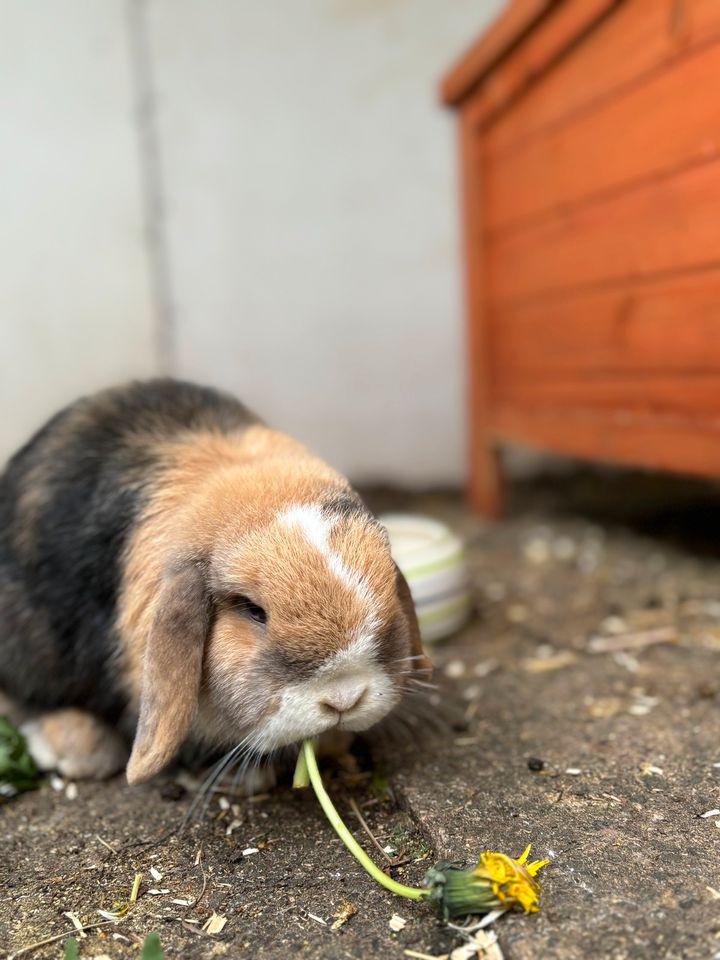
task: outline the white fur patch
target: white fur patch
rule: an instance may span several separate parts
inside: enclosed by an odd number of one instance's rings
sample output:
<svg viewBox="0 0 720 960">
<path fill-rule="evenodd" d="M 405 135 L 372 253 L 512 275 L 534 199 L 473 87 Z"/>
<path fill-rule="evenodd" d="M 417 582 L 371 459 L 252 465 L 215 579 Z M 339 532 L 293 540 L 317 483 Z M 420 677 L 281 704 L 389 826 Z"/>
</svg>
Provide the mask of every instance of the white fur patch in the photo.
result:
<svg viewBox="0 0 720 960">
<path fill-rule="evenodd" d="M 263 750 L 270 750 L 296 742 L 306 737 L 316 736 L 337 726 L 340 730 L 359 731 L 368 729 L 384 717 L 398 703 L 399 695 L 391 679 L 375 658 L 376 643 L 371 638 L 363 637 L 331 656 L 309 680 L 287 685 L 282 693 L 279 707 L 275 713 L 260 729 L 257 739 Z M 330 715 L 323 705 L 323 699 L 340 682 L 350 682 L 365 689 L 359 704 L 340 716 L 340 720 Z"/>
<path fill-rule="evenodd" d="M 59 758 L 55 750 L 46 737 L 40 720 L 31 720 L 23 724 L 20 729 L 26 741 L 27 749 L 40 770 L 45 771 L 57 769 Z"/>
<path fill-rule="evenodd" d="M 330 547 L 330 536 L 334 523 L 324 515 L 321 507 L 316 504 L 299 504 L 289 507 L 278 514 L 278 521 L 288 526 L 299 526 L 307 541 L 322 554 L 331 573 L 352 590 L 368 606 L 372 605 L 374 598 L 366 578 L 348 567 L 338 553 Z M 369 624 L 364 630 L 367 632 Z"/>
</svg>

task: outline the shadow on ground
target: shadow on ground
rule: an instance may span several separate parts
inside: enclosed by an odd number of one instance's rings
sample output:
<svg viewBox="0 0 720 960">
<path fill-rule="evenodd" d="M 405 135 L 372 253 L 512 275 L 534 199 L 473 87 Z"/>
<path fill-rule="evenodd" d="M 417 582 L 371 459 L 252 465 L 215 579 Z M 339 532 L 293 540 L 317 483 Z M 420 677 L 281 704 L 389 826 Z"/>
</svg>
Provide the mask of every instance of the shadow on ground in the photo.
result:
<svg viewBox="0 0 720 960">
<path fill-rule="evenodd" d="M 353 797 L 378 841 L 401 863 L 393 875 L 416 883 L 436 857 L 471 861 L 484 846 L 517 854 L 531 841 L 534 855 L 549 857 L 542 909 L 536 916 L 506 915 L 495 925 L 506 960 L 593 958 L 720 958 L 720 494 L 710 486 L 641 475 L 581 472 L 516 485 L 505 522 L 492 525 L 468 514 L 452 494 L 412 497 L 378 491 L 368 497 L 378 508 L 407 508 L 439 516 L 463 531 L 468 539 L 477 611 L 475 620 L 452 642 L 436 649 L 439 712 L 452 706 L 453 728 L 441 739 L 426 739 L 424 723 L 418 725 L 419 747 L 374 748 L 372 759 L 360 750 L 355 769 L 336 770 L 331 788 L 347 821 L 357 826 L 349 805 Z M 73 911 L 84 924 L 102 919 L 97 912 L 127 898 L 135 872 L 143 873 L 142 896 L 121 924 L 96 927 L 80 944 L 81 958 L 136 958 L 145 933 L 158 929 L 169 958 L 249 957 L 380 958 L 447 954 L 462 941 L 439 924 L 429 908 L 398 900 L 372 884 L 342 849 L 311 796 L 284 788 L 250 802 L 226 794 L 214 796 L 208 816 L 179 836 L 160 839 L 178 824 L 191 801 L 171 779 L 132 789 L 119 780 L 56 792 L 49 786 L 7 804 L 0 814 L 0 944 L 13 950 L 73 928 L 64 912 Z M 214 911 L 227 919 L 223 931 L 211 936 L 201 928 Z M 60 941 L 27 954 L 40 959 L 62 957 Z M 394 912 L 408 921 L 399 933 L 388 926 Z"/>
</svg>

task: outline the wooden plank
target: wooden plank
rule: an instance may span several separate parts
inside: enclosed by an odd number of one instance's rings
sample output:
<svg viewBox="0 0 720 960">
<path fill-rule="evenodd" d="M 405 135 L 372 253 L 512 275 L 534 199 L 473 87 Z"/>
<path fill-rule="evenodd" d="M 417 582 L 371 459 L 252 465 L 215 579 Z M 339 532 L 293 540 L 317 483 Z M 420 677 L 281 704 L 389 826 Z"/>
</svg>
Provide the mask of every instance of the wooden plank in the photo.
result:
<svg viewBox="0 0 720 960">
<path fill-rule="evenodd" d="M 675 420 L 615 414 L 583 413 L 575 415 L 567 411 L 550 411 L 534 415 L 505 407 L 495 411 L 492 427 L 498 442 L 507 441 L 536 446 L 542 449 L 604 462 L 624 463 L 705 476 L 720 476 L 720 424 L 699 424 L 680 419 Z"/>
<path fill-rule="evenodd" d="M 488 401 L 487 390 L 489 375 L 485 344 L 485 326 L 483 280 L 484 268 L 483 253 L 484 249 L 480 215 L 480 183 L 476 174 L 478 166 L 478 143 L 466 112 L 461 110 L 458 128 L 462 206 L 463 245 L 464 251 L 468 377 L 467 383 L 469 422 L 469 465 L 468 496 L 471 503 L 476 509 L 490 517 L 497 517 L 502 509 L 502 483 L 499 453 L 488 430 Z"/>
<path fill-rule="evenodd" d="M 720 41 L 681 60 L 620 97 L 605 101 L 597 108 L 532 139 L 523 149 L 500 157 L 492 153 L 492 131 L 488 131 L 484 168 L 486 229 L 493 230 L 536 217 L 548 211 L 581 202 L 586 197 L 611 191 L 633 182 L 720 154 Z M 692 97 L 689 91 L 703 91 Z"/>
<path fill-rule="evenodd" d="M 563 2 L 553 8 L 552 14 L 543 18 L 512 53 L 496 65 L 473 92 L 468 103 L 473 121 L 484 126 L 531 86 L 545 72 L 605 16 L 622 0 L 584 0 L 584 2 Z"/>
<path fill-rule="evenodd" d="M 615 379 L 602 377 L 566 379 L 548 378 L 544 376 L 510 377 L 506 371 L 499 371 L 491 389 L 491 397 L 494 404 L 511 407 L 534 414 L 541 410 L 572 411 L 575 415 L 578 411 L 598 409 L 607 411 L 640 413 L 649 416 L 679 416 L 706 421 L 716 421 L 720 428 L 720 369 L 709 375 L 689 374 L 639 376 L 635 374 Z"/>
<path fill-rule="evenodd" d="M 664 272 L 678 273 L 720 263 L 720 162 L 716 161 L 683 172 L 669 179 L 652 182 L 630 192 L 562 214 L 520 231 L 487 239 L 487 295 L 492 303 L 513 301 L 553 291 L 602 284 L 609 280 L 629 280 Z"/>
<path fill-rule="evenodd" d="M 530 30 L 557 4 L 560 0 L 513 0 L 482 35 L 461 57 L 441 81 L 440 90 L 441 100 L 448 105 L 457 104 L 471 93 L 498 61 L 517 45 Z"/>
<path fill-rule="evenodd" d="M 493 123 L 493 152 L 506 154 L 525 147 L 529 139 L 539 131 L 561 122 L 607 97 L 614 96 L 654 70 L 694 47 L 713 41 L 720 33 L 720 3 L 716 0 L 627 0 L 593 30 L 572 53 L 561 61 L 515 104 L 513 110 L 505 113 Z"/>
<path fill-rule="evenodd" d="M 720 268 L 683 277 L 617 285 L 607 289 L 582 291 L 577 295 L 493 308 L 489 315 L 488 349 L 492 368 L 514 377 L 548 375 L 558 377 L 603 373 L 614 377 L 631 372 L 641 374 L 720 370 L 720 272 Z"/>
</svg>

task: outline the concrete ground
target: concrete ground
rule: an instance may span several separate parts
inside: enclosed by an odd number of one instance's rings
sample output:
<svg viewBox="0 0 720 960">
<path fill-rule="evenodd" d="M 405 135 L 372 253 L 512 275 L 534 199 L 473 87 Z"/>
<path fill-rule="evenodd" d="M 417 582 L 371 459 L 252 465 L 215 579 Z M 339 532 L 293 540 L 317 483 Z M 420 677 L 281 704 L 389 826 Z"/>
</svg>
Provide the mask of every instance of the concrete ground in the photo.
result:
<svg viewBox="0 0 720 960">
<path fill-rule="evenodd" d="M 416 883 L 437 857 L 471 861 L 486 847 L 517 855 L 531 841 L 535 857 L 549 857 L 539 914 L 506 914 L 493 926 L 506 960 L 593 958 L 720 958 L 720 492 L 707 485 L 632 475 L 579 473 L 514 485 L 506 520 L 493 526 L 466 513 L 457 497 L 376 494 L 369 499 L 379 507 L 405 507 L 446 518 L 467 536 L 478 615 L 458 637 L 434 650 L 440 691 L 433 711 L 448 718 L 449 728 L 437 736 L 420 720 L 415 743 L 357 745 L 353 756 L 327 770 L 329 788 L 359 840 L 381 861 L 350 807 L 353 800 L 381 846 L 391 848 L 393 876 Z M 84 924 L 103 920 L 96 912 L 127 899 L 135 872 L 144 875 L 139 899 L 120 923 L 94 927 L 80 943 L 80 958 L 136 958 L 146 932 L 158 930 L 168 958 L 394 958 L 447 955 L 464 940 L 440 923 L 429 907 L 397 899 L 372 883 L 339 844 L 310 792 L 294 792 L 286 785 L 251 801 L 216 793 L 205 818 L 169 838 L 188 808 L 192 795 L 171 777 L 131 790 L 121 780 L 25 794 L 0 808 L 0 945 L 10 952 L 72 929 L 70 911 Z M 34 958 L 61 958 L 62 939 L 24 954 Z M 202 930 L 214 912 L 226 921 L 217 934 Z M 408 922 L 397 932 L 388 923 L 395 912 Z"/>
</svg>

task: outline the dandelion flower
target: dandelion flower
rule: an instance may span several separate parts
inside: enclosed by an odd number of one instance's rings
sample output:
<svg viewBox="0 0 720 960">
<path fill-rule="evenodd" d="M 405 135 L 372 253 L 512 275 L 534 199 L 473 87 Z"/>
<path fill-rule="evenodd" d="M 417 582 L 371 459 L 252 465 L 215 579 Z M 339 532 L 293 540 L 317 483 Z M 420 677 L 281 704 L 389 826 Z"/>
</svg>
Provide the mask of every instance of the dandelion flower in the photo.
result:
<svg viewBox="0 0 720 960">
<path fill-rule="evenodd" d="M 311 784 L 328 819 L 348 849 L 372 877 L 383 886 L 397 895 L 416 900 L 428 898 L 438 904 L 445 918 L 503 910 L 518 906 L 528 913 L 538 910 L 540 886 L 536 878 L 538 871 L 548 864 L 548 860 L 528 861 L 530 844 L 516 860 L 502 853 L 487 850 L 481 854 L 478 864 L 471 869 L 462 869 L 447 861 L 441 861 L 427 872 L 423 887 L 410 887 L 395 881 L 378 868 L 356 841 L 341 819 L 324 788 L 317 764 L 313 742 L 306 739 L 301 749 L 293 783 L 297 788 Z"/>
<path fill-rule="evenodd" d="M 540 885 L 536 878 L 538 871 L 548 864 L 549 860 L 537 860 L 527 862 L 531 847 L 529 845 L 517 860 L 498 852 L 486 851 L 482 853 L 476 866 L 469 869 L 462 869 L 448 862 L 437 863 L 426 875 L 425 882 L 429 889 L 431 898 L 439 904 L 444 916 L 449 917 L 489 912 L 497 909 L 504 910 L 517 905 L 527 913 L 537 911 L 540 891 Z"/>
</svg>

